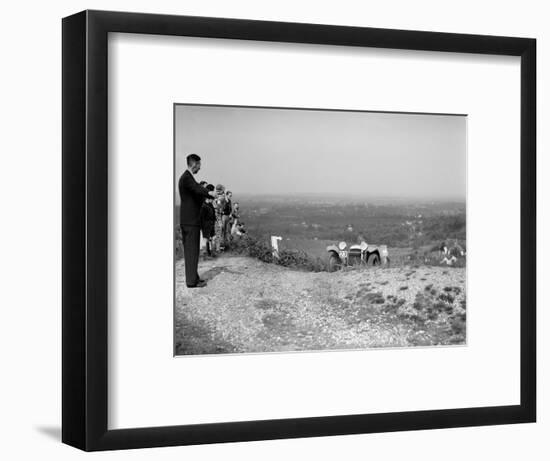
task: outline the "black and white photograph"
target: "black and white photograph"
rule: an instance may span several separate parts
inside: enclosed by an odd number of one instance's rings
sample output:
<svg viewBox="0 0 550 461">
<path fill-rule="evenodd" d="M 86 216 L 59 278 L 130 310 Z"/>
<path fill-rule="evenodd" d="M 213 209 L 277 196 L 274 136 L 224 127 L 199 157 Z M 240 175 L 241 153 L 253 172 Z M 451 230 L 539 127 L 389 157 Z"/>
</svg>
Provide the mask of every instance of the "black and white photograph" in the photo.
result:
<svg viewBox="0 0 550 461">
<path fill-rule="evenodd" d="M 545 308 L 550 302 L 550 160 L 550 99 L 545 82 L 550 81 L 550 8 L 546 2 L 485 2 L 466 0 L 448 9 L 435 0 L 378 2 L 252 1 L 130 2 L 126 0 L 4 3 L 3 41 L 2 228 L 2 434 L 1 459 L 75 461 L 88 459 L 162 461 L 189 459 L 224 461 L 356 460 L 459 461 L 480 459 L 550 461 L 550 398 L 540 398 L 550 383 L 550 317 Z"/>
<path fill-rule="evenodd" d="M 259 353 L 430 346 L 463 346 L 467 344 L 467 250 L 466 227 L 467 159 L 467 116 L 463 114 L 438 114 L 184 104 L 174 104 L 174 290 L 174 355 Z"/>
</svg>

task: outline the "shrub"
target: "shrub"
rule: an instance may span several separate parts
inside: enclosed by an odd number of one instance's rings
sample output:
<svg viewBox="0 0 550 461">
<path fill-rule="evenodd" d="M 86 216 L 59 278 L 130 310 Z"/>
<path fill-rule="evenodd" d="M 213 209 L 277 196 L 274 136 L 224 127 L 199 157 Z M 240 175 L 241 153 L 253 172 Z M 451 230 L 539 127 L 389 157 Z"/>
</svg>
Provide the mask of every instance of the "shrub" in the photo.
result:
<svg viewBox="0 0 550 461">
<path fill-rule="evenodd" d="M 420 293 L 417 293 L 413 306 L 416 310 L 422 310 L 426 308 L 426 307 L 430 305 L 430 301 L 427 297 Z"/>
<path fill-rule="evenodd" d="M 452 330 L 455 335 L 465 335 L 466 331 L 466 326 L 465 322 L 466 321 L 461 318 L 453 318 L 451 322 L 451 326 Z"/>
<path fill-rule="evenodd" d="M 274 262 L 285 267 L 289 267 L 305 269 L 309 271 L 318 272 L 327 270 L 325 262 L 318 257 L 314 258 L 309 255 L 303 250 L 279 250 L 279 259 L 275 259 Z"/>
<path fill-rule="evenodd" d="M 364 298 L 368 303 L 375 304 L 383 304 L 385 301 L 383 294 L 379 292 L 375 293 L 368 293 Z"/>
<path fill-rule="evenodd" d="M 451 294 L 447 293 L 443 293 L 439 295 L 439 299 L 441 300 L 452 304 L 453 303 L 455 298 Z"/>
<path fill-rule="evenodd" d="M 232 241 L 229 252 L 236 254 L 240 254 L 256 258 L 264 262 L 277 264 L 282 266 L 317 272 L 328 270 L 325 263 L 320 257 L 314 258 L 302 250 L 291 250 L 287 249 L 279 250 L 279 258 L 274 258 L 271 246 L 267 242 L 251 237 L 248 235 Z"/>
</svg>

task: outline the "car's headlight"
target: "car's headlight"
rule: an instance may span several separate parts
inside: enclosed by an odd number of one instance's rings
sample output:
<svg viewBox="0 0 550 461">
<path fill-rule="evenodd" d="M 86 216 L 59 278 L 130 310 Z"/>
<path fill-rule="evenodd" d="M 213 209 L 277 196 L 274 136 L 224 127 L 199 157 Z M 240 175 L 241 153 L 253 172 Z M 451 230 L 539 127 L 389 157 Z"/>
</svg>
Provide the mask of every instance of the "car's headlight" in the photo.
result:
<svg viewBox="0 0 550 461">
<path fill-rule="evenodd" d="M 342 241 L 343 242 L 340 242 L 338 246 L 340 250 L 342 250 L 346 249 L 347 245 L 346 242 Z"/>
</svg>

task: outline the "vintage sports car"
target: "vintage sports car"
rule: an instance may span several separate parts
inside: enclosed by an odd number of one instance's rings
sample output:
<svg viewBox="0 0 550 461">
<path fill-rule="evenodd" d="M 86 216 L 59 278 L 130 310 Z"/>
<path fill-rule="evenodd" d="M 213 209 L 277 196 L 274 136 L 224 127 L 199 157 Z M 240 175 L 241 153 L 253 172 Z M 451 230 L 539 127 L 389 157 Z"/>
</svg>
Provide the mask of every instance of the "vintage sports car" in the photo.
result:
<svg viewBox="0 0 550 461">
<path fill-rule="evenodd" d="M 363 241 L 361 244 L 355 244 L 348 247 L 346 242 L 342 241 L 337 245 L 330 245 L 326 248 L 329 256 L 328 265 L 329 272 L 333 272 L 344 268 L 359 265 L 365 266 L 388 265 L 389 261 L 387 245 L 370 245 Z"/>
</svg>

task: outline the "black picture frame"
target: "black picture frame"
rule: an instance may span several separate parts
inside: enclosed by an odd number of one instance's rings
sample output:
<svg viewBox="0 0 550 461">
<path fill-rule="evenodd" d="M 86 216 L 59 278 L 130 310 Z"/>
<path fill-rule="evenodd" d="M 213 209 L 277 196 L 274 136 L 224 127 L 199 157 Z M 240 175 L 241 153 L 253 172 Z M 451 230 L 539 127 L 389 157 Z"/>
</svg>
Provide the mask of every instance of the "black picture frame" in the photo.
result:
<svg viewBox="0 0 550 461">
<path fill-rule="evenodd" d="M 62 442 L 87 451 L 350 434 L 535 422 L 536 418 L 536 39 L 305 24 L 198 17 L 96 11 L 84 11 L 62 19 L 62 171 L 63 182 L 62 197 L 62 271 Z M 382 48 L 521 56 L 521 66 L 521 335 L 520 348 L 521 398 L 520 405 L 302 418 L 109 430 L 107 425 L 108 405 L 108 251 L 107 122 L 108 118 L 107 89 L 107 48 L 109 32 L 200 37 Z"/>
</svg>

